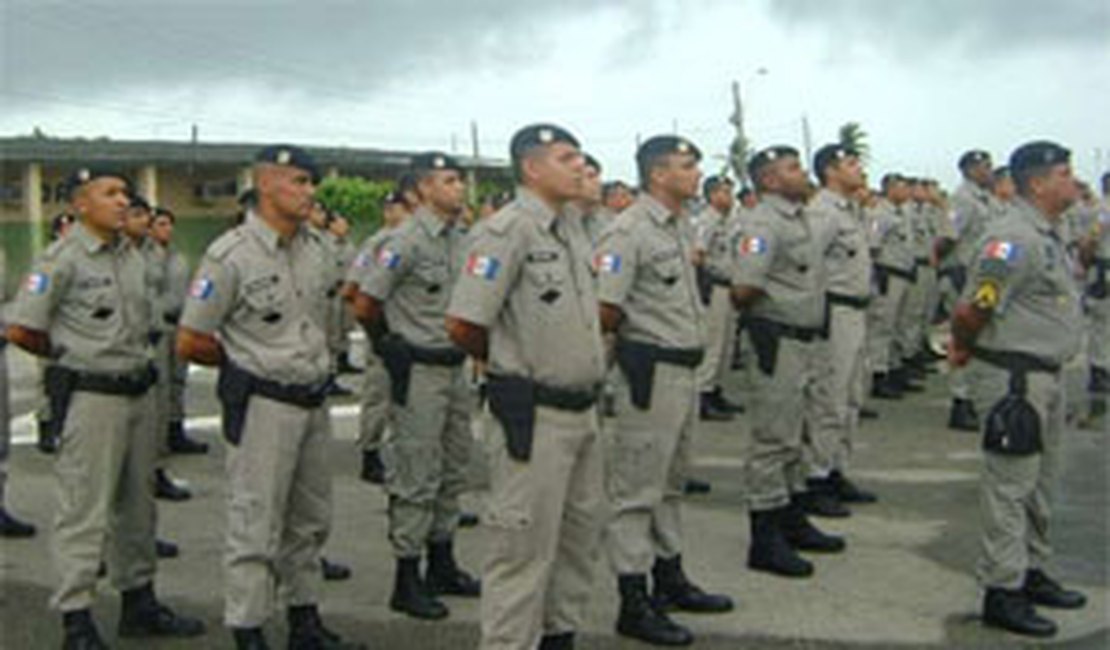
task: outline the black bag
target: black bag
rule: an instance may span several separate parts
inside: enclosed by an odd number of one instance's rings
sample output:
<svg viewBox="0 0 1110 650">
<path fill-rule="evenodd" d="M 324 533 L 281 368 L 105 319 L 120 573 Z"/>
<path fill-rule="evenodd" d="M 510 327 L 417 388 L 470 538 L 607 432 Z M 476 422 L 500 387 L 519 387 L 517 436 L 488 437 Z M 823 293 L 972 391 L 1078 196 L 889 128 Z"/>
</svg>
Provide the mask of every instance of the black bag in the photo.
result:
<svg viewBox="0 0 1110 650">
<path fill-rule="evenodd" d="M 1039 414 L 1026 398 L 1026 378 L 1023 372 L 1011 371 L 1009 393 L 992 407 L 987 415 L 984 439 L 982 445 L 983 450 L 992 453 L 1011 456 L 1026 456 L 1040 453 L 1043 448 L 1041 434 L 1041 422 Z"/>
<path fill-rule="evenodd" d="M 487 394 L 491 412 L 501 425 L 505 434 L 507 451 L 510 457 L 517 461 L 526 462 L 530 460 L 533 444 L 535 417 L 535 391 L 534 384 L 530 379 L 512 376 L 491 376 L 487 380 Z"/>
</svg>

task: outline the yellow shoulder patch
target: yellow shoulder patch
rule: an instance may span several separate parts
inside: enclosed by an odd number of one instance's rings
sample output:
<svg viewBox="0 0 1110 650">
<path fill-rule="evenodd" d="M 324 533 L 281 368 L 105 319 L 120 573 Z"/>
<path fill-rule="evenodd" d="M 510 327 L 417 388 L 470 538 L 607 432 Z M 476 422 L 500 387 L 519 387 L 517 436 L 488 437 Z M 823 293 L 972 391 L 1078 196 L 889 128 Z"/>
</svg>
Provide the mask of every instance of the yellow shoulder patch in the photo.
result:
<svg viewBox="0 0 1110 650">
<path fill-rule="evenodd" d="M 997 283 L 993 281 L 985 280 L 979 284 L 973 298 L 973 304 L 978 308 L 982 310 L 992 310 L 998 305 L 1000 298 L 1000 289 Z"/>
</svg>

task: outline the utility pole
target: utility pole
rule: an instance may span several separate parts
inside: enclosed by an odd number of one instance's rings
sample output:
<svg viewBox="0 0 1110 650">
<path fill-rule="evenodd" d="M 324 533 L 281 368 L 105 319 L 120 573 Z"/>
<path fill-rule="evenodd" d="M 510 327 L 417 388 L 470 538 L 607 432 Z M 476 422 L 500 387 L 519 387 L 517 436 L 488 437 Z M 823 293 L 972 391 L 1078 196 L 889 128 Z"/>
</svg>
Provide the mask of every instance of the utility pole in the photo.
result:
<svg viewBox="0 0 1110 650">
<path fill-rule="evenodd" d="M 478 127 L 476 120 L 471 120 L 470 125 L 470 130 L 472 149 L 472 164 L 468 170 L 467 175 L 467 188 L 468 202 L 472 205 L 476 205 L 478 200 L 477 191 L 477 169 L 480 153 Z"/>
<path fill-rule="evenodd" d="M 803 148 L 805 157 L 804 160 L 808 161 L 812 160 L 812 138 L 811 131 L 807 115 L 803 113 L 801 121 Z"/>
<path fill-rule="evenodd" d="M 729 151 L 729 163 L 741 187 L 749 187 L 750 183 L 747 177 L 746 164 L 749 145 L 744 126 L 744 115 L 741 92 L 740 81 L 733 81 L 732 87 L 733 112 L 729 119 L 735 130 L 735 135 Z"/>
</svg>

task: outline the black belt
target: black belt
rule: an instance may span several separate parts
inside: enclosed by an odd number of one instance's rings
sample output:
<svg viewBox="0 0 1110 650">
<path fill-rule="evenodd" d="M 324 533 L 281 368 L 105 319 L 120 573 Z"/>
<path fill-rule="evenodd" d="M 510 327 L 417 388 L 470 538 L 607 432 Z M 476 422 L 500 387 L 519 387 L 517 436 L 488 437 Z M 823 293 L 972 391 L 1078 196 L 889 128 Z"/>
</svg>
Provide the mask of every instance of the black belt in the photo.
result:
<svg viewBox="0 0 1110 650">
<path fill-rule="evenodd" d="M 766 323 L 778 336 L 798 340 L 804 342 L 809 342 L 821 336 L 823 332 L 818 328 L 807 328 L 790 325 L 768 319 L 752 317 L 747 320 L 756 323 Z"/>
<path fill-rule="evenodd" d="M 316 384 L 286 384 L 261 378 L 244 370 L 239 369 L 250 377 L 252 389 L 254 393 L 273 400 L 307 409 L 316 408 L 324 404 L 327 396 L 330 381 L 326 381 Z"/>
<path fill-rule="evenodd" d="M 146 393 L 157 381 L 157 372 L 152 366 L 148 366 L 142 370 L 130 373 L 119 374 L 101 373 L 93 373 L 60 368 L 62 372 L 72 373 L 73 390 L 104 394 L 126 396 L 140 396 Z"/>
<path fill-rule="evenodd" d="M 426 365 L 441 366 L 447 366 L 452 367 L 461 365 L 465 361 L 466 355 L 461 350 L 454 348 L 425 348 L 414 346 L 410 344 L 408 347 L 413 362 Z"/>
<path fill-rule="evenodd" d="M 686 349 L 678 348 L 666 348 L 649 344 L 637 343 L 640 345 L 646 345 L 652 349 L 651 352 L 656 362 L 665 363 L 690 368 L 695 368 L 700 365 L 704 357 L 704 348 L 690 348 Z"/>
<path fill-rule="evenodd" d="M 1024 373 L 1033 372 L 1058 373 L 1061 368 L 1060 364 L 1051 362 L 1026 353 L 1010 351 L 998 351 L 977 347 L 972 349 L 972 356 L 994 366 L 1014 372 Z"/>
<path fill-rule="evenodd" d="M 885 265 L 875 265 L 880 269 L 896 277 L 899 277 L 908 281 L 909 282 L 916 282 L 916 269 L 912 270 L 905 270 Z"/>
<path fill-rule="evenodd" d="M 839 294 L 829 293 L 827 295 L 828 302 L 831 304 L 846 306 L 860 310 L 867 309 L 870 304 L 871 300 L 870 296 L 857 297 Z"/>
<path fill-rule="evenodd" d="M 598 399 L 599 390 L 595 388 L 591 390 L 578 390 L 561 388 L 535 383 L 534 388 L 535 400 L 537 404 L 561 410 L 566 410 L 576 412 L 583 412 L 593 407 Z"/>
</svg>

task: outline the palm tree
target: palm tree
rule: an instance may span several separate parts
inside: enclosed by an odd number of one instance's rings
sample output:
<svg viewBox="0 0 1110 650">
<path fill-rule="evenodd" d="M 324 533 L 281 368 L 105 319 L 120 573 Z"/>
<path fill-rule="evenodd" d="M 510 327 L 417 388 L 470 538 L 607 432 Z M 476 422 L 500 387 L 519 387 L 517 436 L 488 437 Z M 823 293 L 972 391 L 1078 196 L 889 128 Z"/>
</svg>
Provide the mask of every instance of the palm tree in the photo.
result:
<svg viewBox="0 0 1110 650">
<path fill-rule="evenodd" d="M 858 122 L 848 122 L 841 126 L 838 132 L 840 144 L 855 151 L 859 155 L 862 160 L 866 161 L 868 157 L 869 148 L 866 141 L 867 134 Z"/>
</svg>

